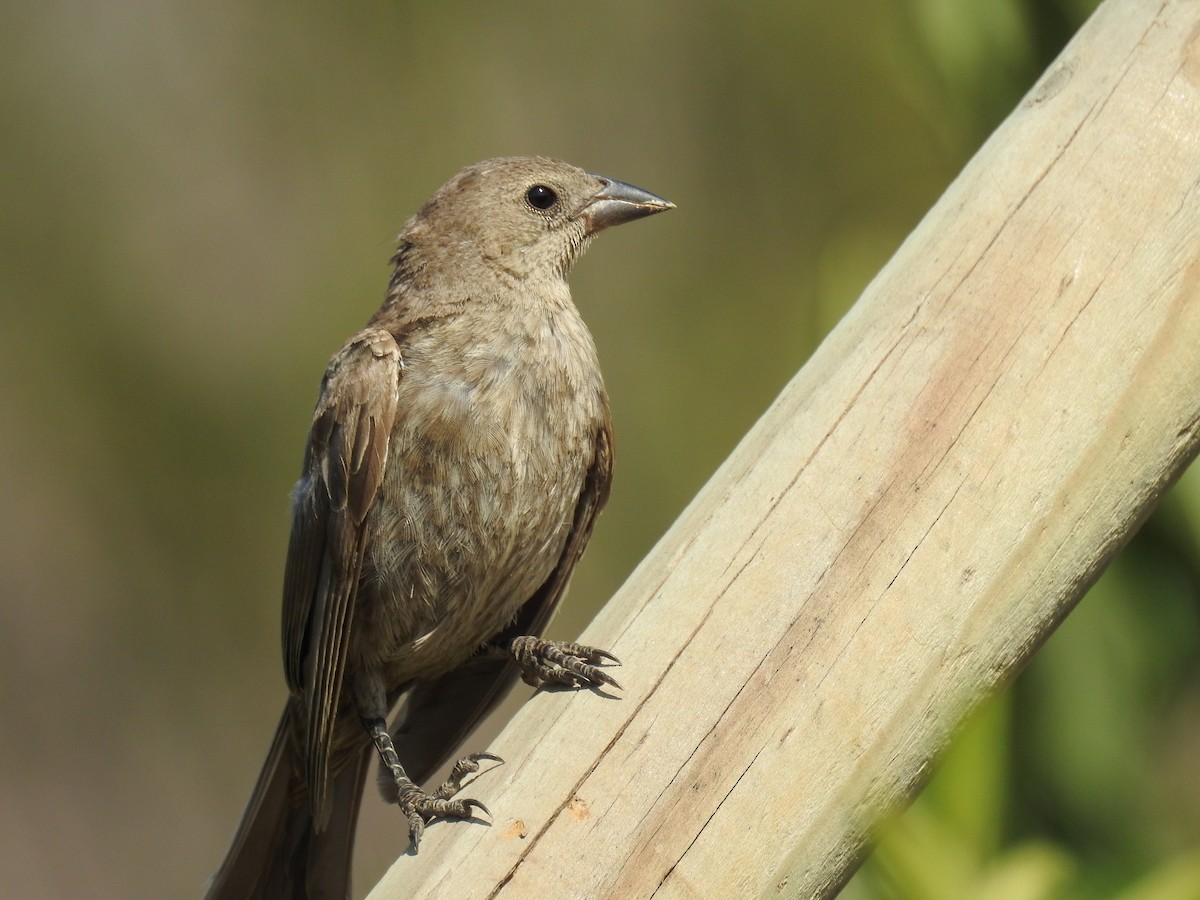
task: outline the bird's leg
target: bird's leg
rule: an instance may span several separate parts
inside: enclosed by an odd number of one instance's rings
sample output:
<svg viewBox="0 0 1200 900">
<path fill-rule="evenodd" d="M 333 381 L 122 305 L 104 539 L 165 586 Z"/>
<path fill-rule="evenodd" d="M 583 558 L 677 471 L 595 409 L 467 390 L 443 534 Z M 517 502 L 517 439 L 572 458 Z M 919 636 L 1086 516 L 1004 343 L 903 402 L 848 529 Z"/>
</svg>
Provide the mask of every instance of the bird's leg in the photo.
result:
<svg viewBox="0 0 1200 900">
<path fill-rule="evenodd" d="M 397 789 L 396 801 L 409 822 L 410 836 L 414 849 L 417 849 L 426 823 L 434 818 L 472 819 L 472 808 L 478 809 L 490 816 L 490 812 L 485 805 L 475 799 L 451 799 L 461 786 L 461 780 L 467 775 L 479 769 L 479 759 L 500 760 L 496 756 L 486 753 L 472 754 L 459 760 L 453 768 L 448 779 L 434 792 L 424 791 L 410 779 L 401 764 L 385 722 L 382 718 L 370 718 L 362 720 L 379 753 L 383 763 L 391 773 Z"/>
<path fill-rule="evenodd" d="M 546 640 L 536 636 L 522 636 L 514 639 L 510 646 L 510 651 L 520 667 L 524 681 L 534 687 L 550 684 L 574 687 L 609 685 L 620 688 L 620 684 L 596 664 L 610 662 L 620 666 L 620 661 L 612 654 L 604 650 L 576 643 Z"/>
</svg>

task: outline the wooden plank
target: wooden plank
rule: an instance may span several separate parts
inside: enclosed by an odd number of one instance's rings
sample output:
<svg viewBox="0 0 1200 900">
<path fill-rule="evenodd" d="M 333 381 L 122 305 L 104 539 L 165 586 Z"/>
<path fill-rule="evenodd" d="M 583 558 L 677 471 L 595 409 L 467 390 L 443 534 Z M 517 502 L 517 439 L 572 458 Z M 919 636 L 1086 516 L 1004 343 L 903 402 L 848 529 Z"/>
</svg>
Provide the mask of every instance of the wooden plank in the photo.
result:
<svg viewBox="0 0 1200 900">
<path fill-rule="evenodd" d="M 540 695 L 526 705 L 491 748 L 509 762 L 467 788 L 496 813 L 494 825 L 433 824 L 416 856 L 402 856 L 371 896 L 380 900 L 403 897 L 661 897 L 828 896 L 850 875 L 871 826 L 910 795 L 968 708 L 1015 673 L 1072 607 L 1197 451 L 1200 389 L 1200 3 L 1109 0 L 978 154 L 583 637 L 621 656 L 623 693 Z"/>
</svg>

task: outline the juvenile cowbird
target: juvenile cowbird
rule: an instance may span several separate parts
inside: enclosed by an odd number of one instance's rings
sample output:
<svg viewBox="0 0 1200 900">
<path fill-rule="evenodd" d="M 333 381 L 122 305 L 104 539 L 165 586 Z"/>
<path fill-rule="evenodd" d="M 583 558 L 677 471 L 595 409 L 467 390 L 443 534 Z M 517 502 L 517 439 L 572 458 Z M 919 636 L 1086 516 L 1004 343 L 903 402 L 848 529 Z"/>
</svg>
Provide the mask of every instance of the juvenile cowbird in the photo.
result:
<svg viewBox="0 0 1200 900">
<path fill-rule="evenodd" d="M 492 755 L 478 752 L 458 761 L 445 784 L 430 792 L 421 787 L 520 674 L 531 684 L 616 685 L 600 664 L 616 660 L 603 650 L 540 639 L 607 499 L 613 460 L 609 405 L 592 340 L 569 294 L 566 275 L 597 231 L 671 208 L 672 204 L 638 188 L 546 158 L 506 158 L 470 165 L 441 188 L 403 228 L 384 305 L 333 357 L 324 376 L 292 505 L 293 513 L 283 592 L 283 651 L 289 697 L 274 742 L 228 856 L 210 886 L 209 898 L 346 898 L 356 817 L 373 749 L 381 761 L 381 788 L 405 815 L 414 846 L 431 817 L 470 818 L 480 802 L 456 797 L 462 779 Z M 403 696 L 404 703 L 390 731 L 385 718 Z"/>
</svg>

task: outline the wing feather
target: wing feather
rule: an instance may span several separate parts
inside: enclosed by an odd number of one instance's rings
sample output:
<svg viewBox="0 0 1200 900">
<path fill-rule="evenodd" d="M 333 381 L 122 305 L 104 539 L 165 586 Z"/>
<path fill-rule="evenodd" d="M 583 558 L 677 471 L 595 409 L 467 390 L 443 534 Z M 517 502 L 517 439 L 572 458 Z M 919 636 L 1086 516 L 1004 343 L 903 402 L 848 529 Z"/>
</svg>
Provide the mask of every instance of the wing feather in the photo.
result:
<svg viewBox="0 0 1200 900">
<path fill-rule="evenodd" d="M 307 779 L 312 814 L 319 826 L 327 815 L 330 753 L 342 692 L 355 603 L 366 540 L 366 520 L 386 470 L 388 444 L 397 413 L 398 384 L 402 368 L 400 349 L 394 337 L 384 329 L 370 327 L 352 338 L 330 361 L 313 418 L 302 476 L 293 497 L 293 524 L 284 582 L 283 642 L 286 680 L 304 708 Z"/>
</svg>

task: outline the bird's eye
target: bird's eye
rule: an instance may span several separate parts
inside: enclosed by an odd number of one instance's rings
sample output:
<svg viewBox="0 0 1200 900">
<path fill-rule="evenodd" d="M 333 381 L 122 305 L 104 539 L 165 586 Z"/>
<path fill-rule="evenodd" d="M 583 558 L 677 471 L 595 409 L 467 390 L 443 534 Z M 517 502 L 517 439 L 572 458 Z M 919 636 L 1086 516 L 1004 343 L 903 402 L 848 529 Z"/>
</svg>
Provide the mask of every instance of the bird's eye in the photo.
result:
<svg viewBox="0 0 1200 900">
<path fill-rule="evenodd" d="M 527 191 L 526 198 L 527 202 L 536 209 L 543 211 L 551 209 L 558 202 L 558 194 L 552 189 L 544 185 L 535 185 Z"/>
</svg>

